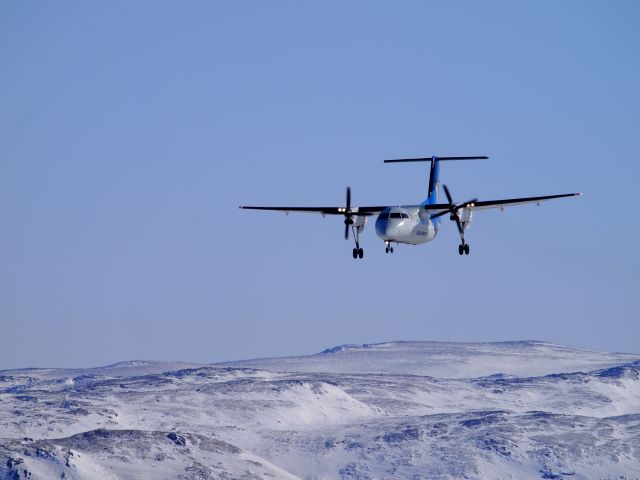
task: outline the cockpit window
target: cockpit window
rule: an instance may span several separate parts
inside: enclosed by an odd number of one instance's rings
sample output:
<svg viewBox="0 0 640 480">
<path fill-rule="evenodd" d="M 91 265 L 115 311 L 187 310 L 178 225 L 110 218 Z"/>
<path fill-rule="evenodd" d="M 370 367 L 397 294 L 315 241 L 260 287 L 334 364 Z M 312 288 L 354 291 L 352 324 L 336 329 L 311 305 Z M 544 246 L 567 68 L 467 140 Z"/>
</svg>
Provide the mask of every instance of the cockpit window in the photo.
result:
<svg viewBox="0 0 640 480">
<path fill-rule="evenodd" d="M 409 219 L 410 217 L 408 213 L 402 212 L 392 212 L 390 213 L 382 213 L 379 218 L 383 220 L 390 219 Z"/>
<path fill-rule="evenodd" d="M 408 214 L 409 213 L 401 212 L 393 212 L 389 214 L 389 218 L 394 219 L 406 219 L 410 218 Z"/>
</svg>

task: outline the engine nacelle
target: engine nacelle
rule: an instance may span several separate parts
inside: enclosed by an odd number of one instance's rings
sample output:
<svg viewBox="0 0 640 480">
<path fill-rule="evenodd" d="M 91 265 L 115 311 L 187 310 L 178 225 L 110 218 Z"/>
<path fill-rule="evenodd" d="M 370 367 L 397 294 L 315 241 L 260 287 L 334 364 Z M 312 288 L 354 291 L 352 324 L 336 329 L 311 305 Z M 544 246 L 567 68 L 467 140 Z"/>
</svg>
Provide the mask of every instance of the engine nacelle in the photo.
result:
<svg viewBox="0 0 640 480">
<path fill-rule="evenodd" d="M 352 217 L 353 223 L 353 227 L 357 228 L 358 232 L 362 232 L 364 229 L 367 222 L 367 216 L 361 215 L 363 216 L 355 215 Z"/>
<path fill-rule="evenodd" d="M 462 208 L 459 213 L 460 219 L 463 229 L 464 230 L 468 229 L 471 223 L 473 217 L 472 208 Z"/>
</svg>

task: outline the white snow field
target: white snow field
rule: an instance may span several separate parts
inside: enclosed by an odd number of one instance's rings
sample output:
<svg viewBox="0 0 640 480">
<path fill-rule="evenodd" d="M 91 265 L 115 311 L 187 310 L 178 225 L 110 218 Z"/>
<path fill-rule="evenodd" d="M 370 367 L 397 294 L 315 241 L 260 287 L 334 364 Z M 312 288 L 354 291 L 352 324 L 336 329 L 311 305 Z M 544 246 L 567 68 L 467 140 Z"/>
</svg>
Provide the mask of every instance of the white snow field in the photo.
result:
<svg viewBox="0 0 640 480">
<path fill-rule="evenodd" d="M 133 361 L 92 369 L 25 369 L 0 371 L 0 479 L 364 479 L 387 478 L 434 479 L 640 479 L 640 355 L 596 352 L 533 341 L 490 343 L 396 342 L 370 345 L 346 345 L 310 356 L 254 360 L 210 365 Z"/>
</svg>

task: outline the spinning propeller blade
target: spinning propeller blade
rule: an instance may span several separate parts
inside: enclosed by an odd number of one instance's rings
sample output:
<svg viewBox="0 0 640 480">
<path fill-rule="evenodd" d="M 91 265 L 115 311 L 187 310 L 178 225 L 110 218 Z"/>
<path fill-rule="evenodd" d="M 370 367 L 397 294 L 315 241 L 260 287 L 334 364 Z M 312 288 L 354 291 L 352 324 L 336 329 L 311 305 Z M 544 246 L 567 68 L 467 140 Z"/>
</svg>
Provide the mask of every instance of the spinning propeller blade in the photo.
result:
<svg viewBox="0 0 640 480">
<path fill-rule="evenodd" d="M 443 187 L 446 196 L 449 204 L 451 207 L 453 204 L 453 202 L 452 197 L 446 184 L 444 184 Z"/>
<path fill-rule="evenodd" d="M 463 236 L 463 229 L 458 212 L 459 209 L 465 208 L 477 202 L 478 200 L 477 198 L 470 200 L 460 204 L 455 205 L 449 190 L 447 186 L 443 184 L 443 188 L 449 204 L 449 208 L 442 212 L 435 214 L 430 218 L 436 218 L 447 214 L 451 214 L 451 219 L 456 222 L 457 228 L 462 239 Z"/>
<path fill-rule="evenodd" d="M 353 222 L 351 219 L 352 214 L 351 209 L 351 192 L 350 187 L 347 187 L 346 192 L 346 206 L 344 214 L 345 218 L 344 222 L 345 224 L 345 240 L 348 240 L 349 236 L 349 227 Z"/>
</svg>

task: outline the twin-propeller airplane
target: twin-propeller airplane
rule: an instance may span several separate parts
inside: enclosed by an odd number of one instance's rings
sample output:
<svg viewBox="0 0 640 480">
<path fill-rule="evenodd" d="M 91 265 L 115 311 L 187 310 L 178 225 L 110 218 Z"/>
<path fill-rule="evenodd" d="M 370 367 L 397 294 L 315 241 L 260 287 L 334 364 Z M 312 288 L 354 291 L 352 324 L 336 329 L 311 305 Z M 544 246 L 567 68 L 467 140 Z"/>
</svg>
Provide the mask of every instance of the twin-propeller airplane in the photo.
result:
<svg viewBox="0 0 640 480">
<path fill-rule="evenodd" d="M 456 224 L 461 240 L 458 250 L 459 255 L 468 255 L 470 251 L 469 245 L 465 240 L 465 232 L 469 227 L 475 210 L 494 208 L 503 208 L 509 206 L 531 203 L 539 204 L 543 201 L 559 198 L 582 195 L 577 193 L 483 201 L 475 198 L 461 203 L 454 202 L 447 186 L 442 185 L 448 203 L 438 203 L 439 177 L 440 161 L 488 159 L 486 156 L 442 157 L 434 156 L 430 158 L 420 158 L 385 160 L 384 163 L 415 162 L 430 162 L 430 173 L 427 199 L 417 205 L 351 207 L 351 188 L 346 189 L 346 205 L 342 207 L 278 207 L 240 206 L 244 209 L 282 211 L 286 213 L 293 212 L 319 213 L 323 215 L 340 215 L 344 217 L 345 231 L 345 239 L 349 238 L 349 230 L 352 231 L 355 242 L 355 247 L 352 252 L 353 258 L 363 258 L 364 251 L 360 246 L 360 234 L 363 232 L 369 216 L 378 215 L 375 224 L 376 233 L 386 246 L 385 253 L 393 253 L 393 243 L 417 245 L 432 241 L 437 235 L 442 217 L 446 215 Z"/>
</svg>

